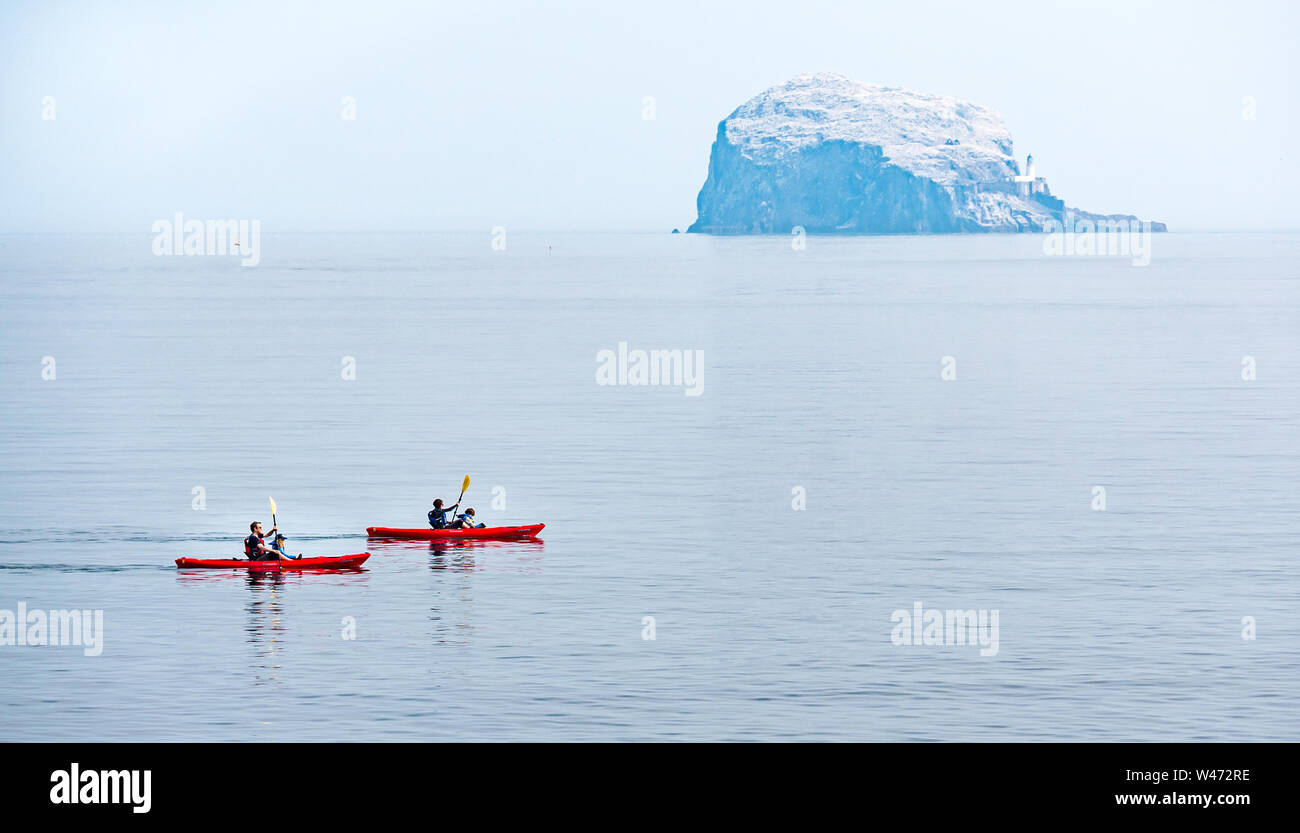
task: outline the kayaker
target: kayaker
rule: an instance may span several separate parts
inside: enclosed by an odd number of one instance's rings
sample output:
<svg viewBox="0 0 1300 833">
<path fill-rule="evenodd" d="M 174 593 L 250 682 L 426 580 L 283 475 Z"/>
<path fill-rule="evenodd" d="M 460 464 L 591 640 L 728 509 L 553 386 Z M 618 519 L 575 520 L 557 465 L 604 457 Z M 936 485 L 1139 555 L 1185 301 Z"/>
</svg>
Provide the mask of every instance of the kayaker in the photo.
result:
<svg viewBox="0 0 1300 833">
<path fill-rule="evenodd" d="M 465 529 L 472 528 L 486 528 L 484 523 L 475 524 L 475 510 L 469 507 L 464 514 L 458 515 L 456 520 L 451 526 L 451 528 Z"/>
<path fill-rule="evenodd" d="M 249 560 L 271 560 L 283 557 L 271 547 L 267 546 L 264 540 L 264 535 L 260 521 L 255 521 L 250 524 L 251 535 L 244 540 L 244 546 L 245 554 Z M 275 533 L 279 530 L 274 526 L 269 532 Z"/>
<path fill-rule="evenodd" d="M 428 519 L 431 527 L 435 529 L 452 528 L 447 519 L 447 515 L 450 513 L 454 515 L 454 511 L 458 507 L 458 503 L 449 508 L 443 508 L 443 503 L 442 499 L 435 499 L 433 502 L 433 509 L 428 514 Z"/>
<path fill-rule="evenodd" d="M 277 552 L 284 558 L 294 559 L 301 558 L 301 553 L 297 556 L 290 556 L 285 549 L 285 545 L 286 537 L 282 534 L 277 533 L 274 537 L 272 549 Z"/>
</svg>

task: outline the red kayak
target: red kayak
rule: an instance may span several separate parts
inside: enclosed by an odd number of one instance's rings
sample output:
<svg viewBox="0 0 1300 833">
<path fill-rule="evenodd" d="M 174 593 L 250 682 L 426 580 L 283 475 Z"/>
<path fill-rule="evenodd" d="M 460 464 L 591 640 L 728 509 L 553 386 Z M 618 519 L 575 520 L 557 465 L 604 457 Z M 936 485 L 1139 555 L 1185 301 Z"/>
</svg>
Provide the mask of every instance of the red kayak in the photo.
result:
<svg viewBox="0 0 1300 833">
<path fill-rule="evenodd" d="M 378 527 L 367 527 L 369 537 L 436 540 L 473 539 L 514 539 L 518 540 L 535 538 L 544 527 L 545 523 L 519 526 L 497 527 L 476 529 L 472 528 L 458 529 L 409 529 Z"/>
<path fill-rule="evenodd" d="M 370 556 L 369 552 L 347 555 L 279 560 L 213 559 L 177 558 L 176 564 L 178 568 L 229 568 L 276 572 L 293 570 L 316 569 L 358 569 Z"/>
</svg>

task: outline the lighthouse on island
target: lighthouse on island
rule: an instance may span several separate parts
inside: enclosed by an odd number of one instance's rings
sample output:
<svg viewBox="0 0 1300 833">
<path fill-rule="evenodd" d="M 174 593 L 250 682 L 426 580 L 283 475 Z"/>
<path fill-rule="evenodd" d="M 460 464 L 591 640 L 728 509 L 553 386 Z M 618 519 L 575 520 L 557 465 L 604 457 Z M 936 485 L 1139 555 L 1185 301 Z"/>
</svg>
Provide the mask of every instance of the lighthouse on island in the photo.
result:
<svg viewBox="0 0 1300 833">
<path fill-rule="evenodd" d="M 1016 192 L 1021 196 L 1027 197 L 1039 194 L 1051 195 L 1045 179 L 1037 176 L 1033 154 L 1028 154 L 1026 161 L 1024 174 L 1017 175 L 1012 178 Z"/>
</svg>

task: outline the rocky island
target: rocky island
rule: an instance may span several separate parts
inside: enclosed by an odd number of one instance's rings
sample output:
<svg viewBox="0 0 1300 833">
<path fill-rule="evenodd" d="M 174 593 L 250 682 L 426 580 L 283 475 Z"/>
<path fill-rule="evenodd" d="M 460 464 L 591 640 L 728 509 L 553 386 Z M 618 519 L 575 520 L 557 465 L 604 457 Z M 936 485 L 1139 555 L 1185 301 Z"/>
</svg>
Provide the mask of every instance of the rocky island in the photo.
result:
<svg viewBox="0 0 1300 833">
<path fill-rule="evenodd" d="M 714 234 L 788 234 L 797 226 L 812 234 L 872 234 L 1060 231 L 1064 223 L 1138 222 L 1132 215 L 1098 215 L 1070 208 L 1052 194 L 1028 157 L 1023 172 L 1014 159 L 1012 139 L 997 111 L 954 98 L 858 82 L 836 73 L 803 74 L 744 103 L 719 124 L 706 180 L 697 198 L 698 217 L 687 231 Z M 1152 222 L 1151 231 L 1165 231 L 1164 224 Z"/>
</svg>

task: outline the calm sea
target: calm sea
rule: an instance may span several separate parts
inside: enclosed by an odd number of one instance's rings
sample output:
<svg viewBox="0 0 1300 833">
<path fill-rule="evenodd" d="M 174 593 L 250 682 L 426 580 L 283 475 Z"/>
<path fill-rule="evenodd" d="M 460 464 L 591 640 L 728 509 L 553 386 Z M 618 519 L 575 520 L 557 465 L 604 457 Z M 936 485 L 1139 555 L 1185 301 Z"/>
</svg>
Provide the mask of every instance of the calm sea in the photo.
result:
<svg viewBox="0 0 1300 833">
<path fill-rule="evenodd" d="M 257 268 L 228 257 L 154 257 L 149 235 L 0 235 L 0 610 L 102 610 L 102 654 L 76 646 L 0 645 L 0 740 L 995 740 L 1300 740 L 1300 234 L 1171 234 L 1156 238 L 1148 267 L 1114 257 L 1045 257 L 1041 236 L 811 238 L 802 252 L 789 239 L 513 232 L 499 251 L 488 234 L 264 234 Z M 270 521 L 269 495 L 293 553 L 373 553 L 363 572 L 253 577 L 234 571 L 177 571 L 177 556 L 236 556 L 250 520 Z M 547 523 L 541 542 L 450 548 L 366 540 L 367 525 L 422 526 L 432 498 L 455 499 L 464 474 L 474 478 L 466 500 L 488 524 Z M 597 385 L 599 352 L 625 349 L 703 351 L 697 385 Z M 996 652 L 972 644 L 897 644 L 895 611 L 997 611 Z"/>
</svg>

